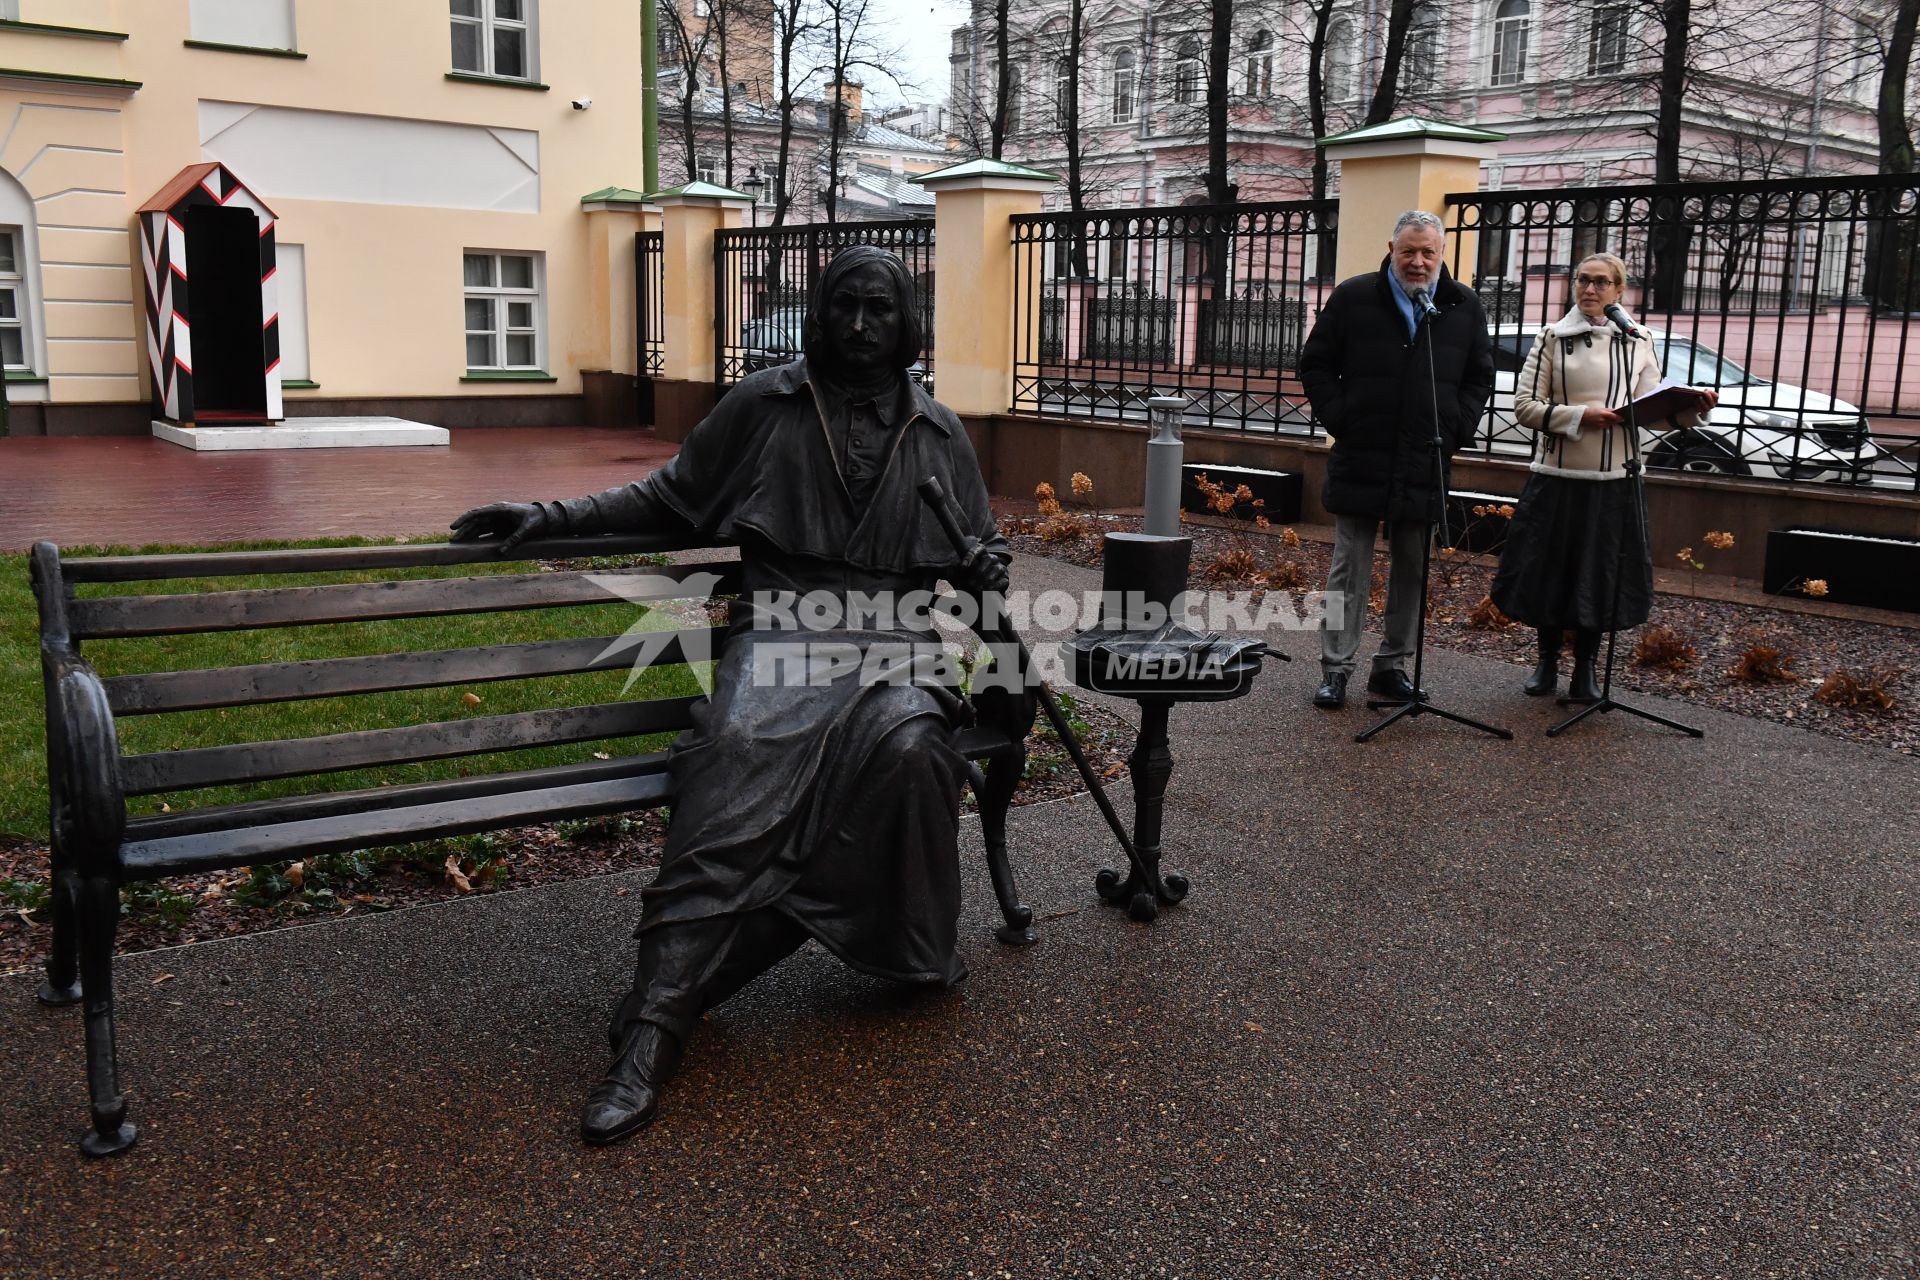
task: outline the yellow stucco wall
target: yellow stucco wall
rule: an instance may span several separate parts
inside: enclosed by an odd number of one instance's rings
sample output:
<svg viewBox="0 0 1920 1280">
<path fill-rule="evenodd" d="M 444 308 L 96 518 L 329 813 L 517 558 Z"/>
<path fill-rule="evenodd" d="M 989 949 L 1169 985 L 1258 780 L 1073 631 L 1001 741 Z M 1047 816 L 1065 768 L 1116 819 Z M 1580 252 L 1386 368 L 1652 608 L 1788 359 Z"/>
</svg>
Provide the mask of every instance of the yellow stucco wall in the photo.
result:
<svg viewBox="0 0 1920 1280">
<path fill-rule="evenodd" d="M 145 400 L 147 373 L 134 210 L 185 166 L 202 161 L 202 100 L 407 121 L 442 122 L 537 134 L 537 212 L 349 201 L 279 193 L 232 166 L 278 214 L 277 239 L 305 247 L 309 369 L 323 396 L 475 395 L 578 392 L 582 368 L 633 369 L 630 316 L 632 239 L 592 228 L 578 198 L 603 187 L 640 185 L 639 10 L 625 0 L 544 0 L 538 7 L 536 78 L 550 90 L 449 80 L 451 39 L 446 5 L 369 0 L 295 0 L 298 59 L 189 47 L 189 0 L 22 0 L 21 19 L 126 33 L 125 41 L 0 31 L 0 66 L 141 83 L 136 90 L 0 78 L 0 165 L 28 191 L 38 223 L 40 289 L 50 398 L 59 402 Z M 462 251 L 469 248 L 544 254 L 545 364 L 555 384 L 464 382 Z M 593 99 L 591 110 L 572 109 L 575 97 Z"/>
</svg>

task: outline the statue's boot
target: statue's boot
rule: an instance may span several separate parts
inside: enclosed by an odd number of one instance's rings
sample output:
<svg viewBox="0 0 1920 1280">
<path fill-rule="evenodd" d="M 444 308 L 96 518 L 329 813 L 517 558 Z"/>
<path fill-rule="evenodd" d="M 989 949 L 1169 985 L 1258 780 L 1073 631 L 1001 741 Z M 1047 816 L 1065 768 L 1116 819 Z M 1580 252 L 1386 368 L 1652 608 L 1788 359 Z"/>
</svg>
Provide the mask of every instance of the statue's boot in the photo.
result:
<svg viewBox="0 0 1920 1280">
<path fill-rule="evenodd" d="M 592 1146 L 619 1142 L 650 1123 L 657 1112 L 659 1093 L 679 1065 L 683 1047 L 678 1039 L 656 1023 L 639 1020 L 631 1025 L 604 1079 L 590 1093 L 581 1116 L 582 1138 Z"/>
</svg>

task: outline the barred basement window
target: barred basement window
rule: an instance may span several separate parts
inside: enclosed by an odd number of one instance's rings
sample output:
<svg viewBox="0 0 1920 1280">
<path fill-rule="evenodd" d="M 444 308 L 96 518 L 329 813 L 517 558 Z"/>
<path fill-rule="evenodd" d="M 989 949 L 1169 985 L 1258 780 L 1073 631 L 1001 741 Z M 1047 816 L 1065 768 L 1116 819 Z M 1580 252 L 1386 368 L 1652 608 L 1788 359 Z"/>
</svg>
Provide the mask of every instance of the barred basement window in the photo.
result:
<svg viewBox="0 0 1920 1280">
<path fill-rule="evenodd" d="M 469 370 L 542 368 L 541 333 L 543 302 L 541 290 L 542 262 L 539 254 L 469 252 L 464 255 L 466 359 Z"/>
<path fill-rule="evenodd" d="M 537 0 L 449 0 L 452 29 L 452 63 L 455 71 L 512 79 L 535 80 L 535 13 Z"/>
</svg>

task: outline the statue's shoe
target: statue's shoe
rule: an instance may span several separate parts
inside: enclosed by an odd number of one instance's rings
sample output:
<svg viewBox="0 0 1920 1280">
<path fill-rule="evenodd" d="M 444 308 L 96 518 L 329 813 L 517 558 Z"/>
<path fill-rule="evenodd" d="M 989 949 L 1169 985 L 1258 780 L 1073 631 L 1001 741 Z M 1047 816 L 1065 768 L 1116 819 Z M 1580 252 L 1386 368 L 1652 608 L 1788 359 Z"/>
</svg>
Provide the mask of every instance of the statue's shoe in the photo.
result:
<svg viewBox="0 0 1920 1280">
<path fill-rule="evenodd" d="M 593 1146 L 617 1143 L 649 1124 L 657 1114 L 659 1093 L 676 1069 L 680 1058 L 680 1043 L 669 1033 L 652 1022 L 640 1022 L 631 1028 L 604 1079 L 590 1093 L 581 1116 L 582 1139 Z"/>
</svg>

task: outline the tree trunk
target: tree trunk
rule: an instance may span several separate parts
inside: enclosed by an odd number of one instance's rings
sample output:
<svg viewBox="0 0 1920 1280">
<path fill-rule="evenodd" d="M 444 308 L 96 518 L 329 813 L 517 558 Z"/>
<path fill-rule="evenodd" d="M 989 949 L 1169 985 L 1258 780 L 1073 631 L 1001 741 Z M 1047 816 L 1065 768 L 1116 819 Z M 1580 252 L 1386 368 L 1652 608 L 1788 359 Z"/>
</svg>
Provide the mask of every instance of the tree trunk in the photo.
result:
<svg viewBox="0 0 1920 1280">
<path fill-rule="evenodd" d="M 1657 102 L 1654 183 L 1671 185 L 1680 181 L 1680 148 L 1684 95 L 1688 78 L 1693 0 L 1667 0 L 1662 9 L 1663 38 Z M 1681 309 L 1691 230 L 1679 200 L 1657 200 L 1652 213 L 1649 301 L 1652 309 L 1671 313 Z"/>
<path fill-rule="evenodd" d="M 728 6 L 734 0 L 713 0 L 709 12 L 709 26 L 715 43 L 717 71 L 720 80 L 723 136 L 723 184 L 731 189 L 734 185 L 734 118 L 732 108 L 732 87 L 728 65 L 728 34 L 726 17 Z"/>
<path fill-rule="evenodd" d="M 1085 0 L 1071 0 L 1068 50 L 1069 80 L 1067 93 L 1065 131 L 1068 171 L 1068 194 L 1070 210 L 1077 216 L 1085 211 L 1085 200 L 1080 123 L 1081 72 L 1084 43 Z M 1077 223 L 1070 236 L 1070 266 L 1075 277 L 1084 279 L 1090 275 L 1085 235 Z"/>
<path fill-rule="evenodd" d="M 1318 144 L 1328 133 L 1323 69 L 1329 25 L 1332 16 L 1333 0 L 1318 0 L 1314 12 L 1314 25 L 1309 42 L 1308 95 L 1309 126 L 1315 141 L 1312 176 L 1311 199 L 1323 202 L 1327 196 L 1329 167 L 1324 147 Z M 1335 240 L 1323 231 L 1318 238 L 1317 252 L 1318 270 L 1323 277 L 1330 277 L 1335 269 Z"/>
<path fill-rule="evenodd" d="M 1405 49 L 1416 8 L 1417 0 L 1391 0 L 1389 20 L 1381 74 L 1370 103 L 1365 121 L 1367 125 L 1382 124 L 1390 119 L 1399 101 L 1398 85 Z"/>
<path fill-rule="evenodd" d="M 1886 50 L 1877 103 L 1879 167 L 1883 174 L 1913 173 L 1915 166 L 1915 148 L 1907 117 L 1909 75 L 1917 27 L 1920 23 L 1920 0 L 1900 0 Z M 1896 193 L 1875 192 L 1870 208 L 1877 216 L 1868 226 L 1868 277 L 1873 298 L 1879 306 L 1902 312 L 1914 310 L 1912 269 L 1915 256 L 1915 227 L 1911 216 L 1900 218 L 1892 212 Z"/>
</svg>

